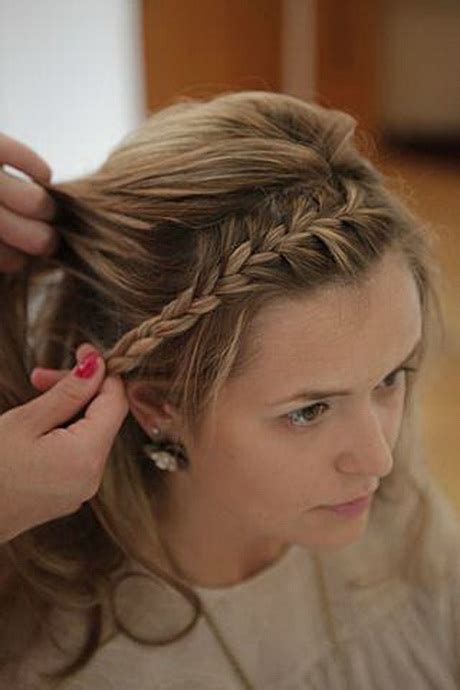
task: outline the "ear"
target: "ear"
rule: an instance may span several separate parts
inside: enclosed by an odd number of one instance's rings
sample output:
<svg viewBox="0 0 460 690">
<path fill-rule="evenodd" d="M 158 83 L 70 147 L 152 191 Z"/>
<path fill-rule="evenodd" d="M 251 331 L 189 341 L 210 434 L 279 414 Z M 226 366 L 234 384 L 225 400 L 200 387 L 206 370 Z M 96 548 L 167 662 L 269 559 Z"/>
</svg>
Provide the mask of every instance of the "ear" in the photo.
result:
<svg viewBox="0 0 460 690">
<path fill-rule="evenodd" d="M 174 435 L 180 427 L 180 414 L 171 404 L 160 401 L 151 384 L 140 381 L 128 381 L 125 386 L 125 391 L 131 412 L 145 432 L 150 436 L 152 428 L 156 426 L 160 428 L 162 432 L 167 435 Z"/>
</svg>

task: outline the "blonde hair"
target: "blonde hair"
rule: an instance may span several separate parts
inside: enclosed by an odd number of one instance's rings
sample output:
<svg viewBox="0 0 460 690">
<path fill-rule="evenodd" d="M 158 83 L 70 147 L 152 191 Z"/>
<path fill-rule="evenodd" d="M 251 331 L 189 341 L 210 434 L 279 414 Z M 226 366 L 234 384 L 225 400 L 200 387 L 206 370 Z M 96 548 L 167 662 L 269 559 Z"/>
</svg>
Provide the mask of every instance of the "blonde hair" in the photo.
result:
<svg viewBox="0 0 460 690">
<path fill-rule="evenodd" d="M 121 143 L 98 170 L 80 179 L 47 187 L 61 208 L 56 222 L 62 244 L 54 257 L 31 262 L 26 272 L 1 277 L 2 324 L 0 334 L 0 413 L 37 395 L 27 376 L 32 366 L 71 367 L 77 345 L 89 340 L 103 352 L 108 372 L 121 375 L 125 380 L 141 379 L 150 381 L 153 401 L 173 403 L 183 413 L 185 424 L 197 434 L 228 378 L 242 375 L 255 353 L 252 325 L 261 308 L 275 298 L 309 295 L 327 285 L 359 285 L 388 250 L 404 256 L 418 286 L 423 315 L 423 359 L 443 326 L 436 286 L 437 271 L 428 230 L 389 189 L 384 177 L 359 150 L 352 116 L 276 92 L 246 92 L 226 93 L 209 99 L 182 99 L 150 116 L 143 125 Z M 180 632 L 151 644 L 166 644 L 188 633 L 200 618 L 201 604 L 196 594 L 161 571 L 152 556 L 159 548 L 153 508 L 156 494 L 164 481 L 163 473 L 143 456 L 144 432 L 129 413 L 114 442 L 98 492 L 75 513 L 31 529 L 4 546 L 2 553 L 16 574 L 10 586 L 23 595 L 36 615 L 36 634 L 49 626 L 47 613 L 58 606 L 85 610 L 89 627 L 76 659 L 55 677 L 65 677 L 86 664 L 101 642 L 106 609 L 113 613 L 116 628 L 137 639 L 141 638 L 120 619 L 113 606 L 115 585 L 122 581 L 124 565 L 132 559 L 146 567 L 158 583 L 166 582 L 185 597 L 195 610 L 192 619 Z M 394 575 L 425 584 L 442 574 L 441 559 L 433 557 L 427 546 L 431 520 L 428 482 L 419 445 L 413 384 L 409 383 L 403 422 L 392 473 L 382 480 L 376 499 L 375 515 L 387 505 L 393 517 L 398 506 L 406 503 L 409 492 L 417 498 L 402 556 L 388 561 L 388 570 L 353 584 L 364 588 Z M 29 308 L 35 298 L 35 315 Z"/>
</svg>

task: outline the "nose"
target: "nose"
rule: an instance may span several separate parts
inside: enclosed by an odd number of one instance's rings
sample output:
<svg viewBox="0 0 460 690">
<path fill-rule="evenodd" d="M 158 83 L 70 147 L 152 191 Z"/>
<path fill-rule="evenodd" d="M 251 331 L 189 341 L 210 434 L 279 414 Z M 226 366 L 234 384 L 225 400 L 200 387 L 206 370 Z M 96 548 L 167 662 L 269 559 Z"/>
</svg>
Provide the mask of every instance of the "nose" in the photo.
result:
<svg viewBox="0 0 460 690">
<path fill-rule="evenodd" d="M 376 409 L 370 404 L 364 406 L 364 409 L 356 414 L 353 422 L 348 425 L 344 435 L 346 447 L 339 453 L 337 460 L 337 469 L 342 472 L 365 475 L 383 478 L 392 472 L 394 461 L 391 446 L 389 441 L 390 433 L 386 431 L 385 419 L 381 419 Z"/>
</svg>

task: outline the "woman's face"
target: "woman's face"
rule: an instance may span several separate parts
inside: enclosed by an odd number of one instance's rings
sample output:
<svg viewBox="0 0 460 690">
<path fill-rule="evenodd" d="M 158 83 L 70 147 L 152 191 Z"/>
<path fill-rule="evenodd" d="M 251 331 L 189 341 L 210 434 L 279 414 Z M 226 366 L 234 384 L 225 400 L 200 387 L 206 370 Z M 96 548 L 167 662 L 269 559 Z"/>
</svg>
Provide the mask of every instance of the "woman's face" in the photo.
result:
<svg viewBox="0 0 460 690">
<path fill-rule="evenodd" d="M 358 539 L 367 519 L 368 511 L 358 517 L 345 518 L 324 507 L 347 502 L 372 491 L 393 468 L 393 452 L 401 424 L 406 383 L 406 372 L 393 373 L 411 352 L 421 336 L 422 316 L 415 282 L 403 260 L 397 254 L 387 254 L 373 273 L 371 279 L 360 288 L 329 287 L 314 295 L 292 302 L 284 300 L 266 307 L 258 316 L 260 352 L 242 376 L 227 383 L 220 397 L 214 421 L 209 418 L 199 442 L 182 436 L 191 463 L 189 470 L 170 475 L 170 490 L 176 518 L 182 513 L 190 526 L 201 519 L 207 530 L 220 529 L 223 539 L 238 534 L 242 542 L 294 543 L 308 547 L 340 547 Z M 311 395 L 284 403 L 302 390 L 346 391 L 341 394 Z M 404 365 L 414 365 L 415 356 Z"/>
</svg>

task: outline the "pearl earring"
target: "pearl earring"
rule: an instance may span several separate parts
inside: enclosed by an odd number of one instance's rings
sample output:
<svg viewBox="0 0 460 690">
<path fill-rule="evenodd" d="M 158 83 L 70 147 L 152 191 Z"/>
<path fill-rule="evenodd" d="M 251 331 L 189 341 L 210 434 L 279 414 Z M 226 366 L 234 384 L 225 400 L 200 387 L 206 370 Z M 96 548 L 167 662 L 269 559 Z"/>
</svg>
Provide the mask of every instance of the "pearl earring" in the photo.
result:
<svg viewBox="0 0 460 690">
<path fill-rule="evenodd" d="M 159 469 L 170 471 L 175 471 L 179 468 L 178 458 L 169 451 L 167 450 L 159 450 L 158 445 L 154 443 L 143 445 L 143 449 L 146 455 L 152 460 Z M 160 429 L 157 427 L 153 427 L 151 431 L 152 436 L 158 438 L 160 435 Z"/>
</svg>

